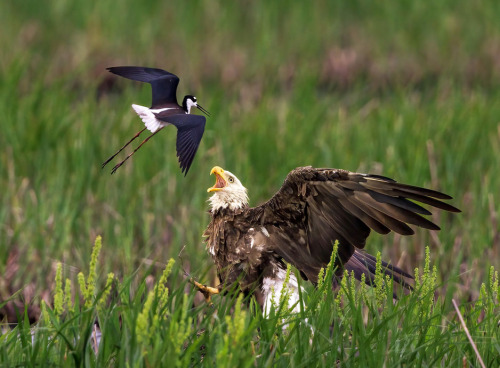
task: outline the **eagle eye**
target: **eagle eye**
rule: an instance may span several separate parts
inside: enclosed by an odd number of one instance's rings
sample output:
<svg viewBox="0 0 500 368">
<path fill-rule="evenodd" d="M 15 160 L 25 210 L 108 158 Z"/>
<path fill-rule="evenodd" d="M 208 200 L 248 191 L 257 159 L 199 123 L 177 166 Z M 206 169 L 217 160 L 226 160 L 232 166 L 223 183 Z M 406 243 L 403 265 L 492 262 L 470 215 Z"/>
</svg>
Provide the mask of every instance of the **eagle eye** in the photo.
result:
<svg viewBox="0 0 500 368">
<path fill-rule="evenodd" d="M 231 177 L 228 178 L 229 183 L 233 183 L 234 181 L 235 180 Z"/>
</svg>

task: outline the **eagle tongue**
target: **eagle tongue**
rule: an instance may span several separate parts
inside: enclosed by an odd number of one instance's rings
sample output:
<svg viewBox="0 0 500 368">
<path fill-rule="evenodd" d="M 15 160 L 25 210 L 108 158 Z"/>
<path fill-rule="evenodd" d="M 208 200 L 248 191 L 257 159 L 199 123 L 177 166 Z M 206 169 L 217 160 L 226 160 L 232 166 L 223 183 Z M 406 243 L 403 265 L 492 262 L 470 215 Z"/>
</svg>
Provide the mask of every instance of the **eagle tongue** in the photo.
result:
<svg viewBox="0 0 500 368">
<path fill-rule="evenodd" d="M 223 177 L 216 173 L 216 182 L 213 188 L 224 188 L 226 186 L 226 182 Z"/>
</svg>

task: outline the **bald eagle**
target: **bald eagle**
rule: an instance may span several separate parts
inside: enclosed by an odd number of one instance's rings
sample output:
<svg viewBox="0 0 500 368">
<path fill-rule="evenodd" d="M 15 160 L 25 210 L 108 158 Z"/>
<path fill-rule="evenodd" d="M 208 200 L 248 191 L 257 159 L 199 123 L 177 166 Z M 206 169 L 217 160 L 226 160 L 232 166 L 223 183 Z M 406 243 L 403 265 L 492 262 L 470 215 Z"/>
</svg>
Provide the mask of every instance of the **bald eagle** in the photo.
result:
<svg viewBox="0 0 500 368">
<path fill-rule="evenodd" d="M 290 263 L 298 269 L 302 278 L 317 284 L 319 271 L 329 263 L 335 240 L 339 243 L 336 264 L 336 274 L 340 277 L 344 269 L 354 272 L 355 277 L 360 280 L 363 273 L 368 284 L 374 281 L 376 258 L 362 251 L 371 229 L 384 235 L 392 231 L 404 235 L 411 235 L 415 232 L 408 224 L 432 230 L 440 230 L 438 226 L 422 216 L 432 213 L 415 202 L 419 202 L 445 211 L 460 212 L 457 208 L 441 201 L 451 199 L 448 195 L 432 190 L 399 183 L 387 177 L 357 173 L 338 169 L 319 169 L 310 167 L 299 167 L 289 173 L 279 191 L 268 201 L 257 207 L 249 208 L 247 190 L 235 175 L 216 166 L 210 172 L 216 176 L 216 184 L 207 191 L 213 194 L 209 200 L 212 219 L 204 234 L 208 251 L 213 257 L 221 283 L 216 289 L 196 283 L 204 294 L 216 293 L 237 283 L 243 293 L 253 293 L 261 306 L 268 312 L 274 297 L 280 293 L 286 273 L 286 263 Z M 383 261 L 384 272 L 392 277 L 398 283 L 405 285 L 404 279 L 412 276 L 398 268 Z M 292 274 L 286 287 L 291 292 L 290 303 L 298 302 L 298 282 Z"/>
</svg>

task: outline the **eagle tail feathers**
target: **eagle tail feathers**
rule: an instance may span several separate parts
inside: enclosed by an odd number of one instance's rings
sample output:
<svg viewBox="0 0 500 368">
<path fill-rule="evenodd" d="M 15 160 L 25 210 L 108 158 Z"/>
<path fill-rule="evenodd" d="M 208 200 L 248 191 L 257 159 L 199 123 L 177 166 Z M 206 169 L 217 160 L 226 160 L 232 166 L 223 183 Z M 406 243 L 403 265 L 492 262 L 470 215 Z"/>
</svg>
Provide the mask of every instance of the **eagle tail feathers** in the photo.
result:
<svg viewBox="0 0 500 368">
<path fill-rule="evenodd" d="M 362 275 L 365 274 L 365 283 L 370 286 L 375 286 L 376 264 L 377 262 L 375 257 L 367 253 L 356 250 L 353 255 L 344 266 L 349 274 L 353 272 L 355 277 L 358 281 L 362 281 Z M 405 281 L 405 278 L 413 279 L 412 276 L 401 269 L 384 261 L 381 261 L 382 270 L 383 274 L 391 277 L 395 283 L 400 284 L 404 289 L 413 290 L 413 287 Z M 395 293 L 394 296 L 396 298 Z"/>
</svg>

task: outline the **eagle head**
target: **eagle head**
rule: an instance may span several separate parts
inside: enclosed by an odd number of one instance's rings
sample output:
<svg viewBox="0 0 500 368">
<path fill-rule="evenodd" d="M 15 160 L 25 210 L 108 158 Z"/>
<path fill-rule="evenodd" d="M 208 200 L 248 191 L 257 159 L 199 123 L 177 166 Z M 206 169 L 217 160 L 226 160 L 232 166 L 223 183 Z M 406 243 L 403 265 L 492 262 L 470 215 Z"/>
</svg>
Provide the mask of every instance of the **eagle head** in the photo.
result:
<svg viewBox="0 0 500 368">
<path fill-rule="evenodd" d="M 228 208 L 232 210 L 236 210 L 248 206 L 248 202 L 247 189 L 242 185 L 240 181 L 235 175 L 228 171 L 223 170 L 220 166 L 214 166 L 209 174 L 215 174 L 217 183 L 206 191 L 215 193 L 209 199 L 212 211 L 218 210 L 222 208 Z"/>
</svg>

